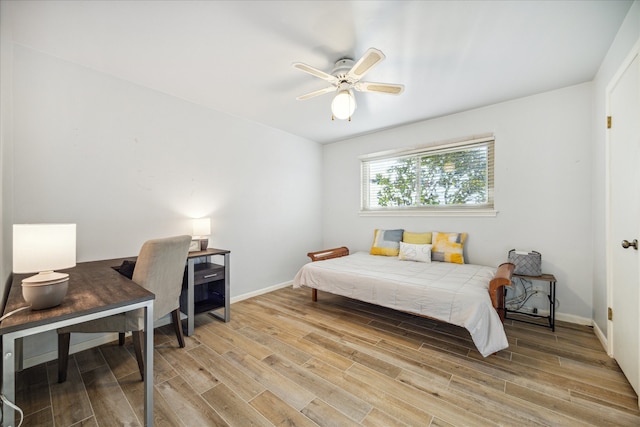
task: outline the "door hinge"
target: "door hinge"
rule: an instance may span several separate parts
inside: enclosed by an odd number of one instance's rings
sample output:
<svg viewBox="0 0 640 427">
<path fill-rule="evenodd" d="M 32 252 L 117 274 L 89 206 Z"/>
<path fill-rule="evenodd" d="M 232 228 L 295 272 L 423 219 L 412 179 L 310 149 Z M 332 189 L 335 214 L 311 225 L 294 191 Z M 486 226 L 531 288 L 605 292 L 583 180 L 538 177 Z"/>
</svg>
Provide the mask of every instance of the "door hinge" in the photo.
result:
<svg viewBox="0 0 640 427">
<path fill-rule="evenodd" d="M 607 116 L 607 128 L 610 129 L 612 125 L 612 118 L 611 116 Z"/>
<path fill-rule="evenodd" d="M 613 311 L 611 307 L 608 307 L 608 320 L 611 321 L 613 320 Z"/>
</svg>

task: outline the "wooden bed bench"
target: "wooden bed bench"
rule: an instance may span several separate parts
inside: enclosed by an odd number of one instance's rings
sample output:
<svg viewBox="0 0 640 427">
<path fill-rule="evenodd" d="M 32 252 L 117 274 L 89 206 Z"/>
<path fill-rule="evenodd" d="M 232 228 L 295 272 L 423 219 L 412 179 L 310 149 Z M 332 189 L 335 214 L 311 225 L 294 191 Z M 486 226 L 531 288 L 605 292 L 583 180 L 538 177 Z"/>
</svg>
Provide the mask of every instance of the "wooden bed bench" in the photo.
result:
<svg viewBox="0 0 640 427">
<path fill-rule="evenodd" d="M 505 315 L 504 286 L 511 286 L 511 278 L 515 266 L 510 263 L 504 263 L 494 269 L 470 264 L 456 265 L 440 262 L 422 263 L 410 261 L 396 261 L 397 257 L 373 256 L 366 253 L 351 254 L 346 246 L 307 253 L 312 262 L 301 269 L 294 280 L 294 287 L 305 286 L 311 288 L 312 300 L 317 301 L 318 289 L 332 293 L 396 309 L 419 316 L 431 318 L 465 327 L 470 331 L 478 349 L 486 356 L 485 346 L 493 352 L 508 346 L 502 325 Z M 437 270 L 438 274 L 443 274 L 442 285 L 438 279 L 422 279 L 421 273 L 412 273 L 423 268 L 429 277 L 440 277 L 436 274 L 431 274 L 431 269 Z M 325 265 L 326 271 L 320 271 L 311 263 L 335 260 Z M 353 264 L 371 266 L 370 270 L 361 273 Z M 482 294 L 487 286 L 490 304 Z M 429 315 L 432 305 L 436 307 L 436 315 Z M 396 271 L 403 273 L 407 268 L 411 271 L 405 277 Z M 457 276 L 462 276 L 462 285 L 457 284 Z M 404 305 L 394 303 L 404 299 Z M 478 309 L 475 303 L 479 300 L 487 301 L 478 303 Z M 445 313 L 451 306 L 451 314 Z M 388 300 L 380 296 L 389 295 Z M 387 265 L 391 272 L 386 274 Z M 439 297 L 443 297 L 444 302 L 440 302 Z M 488 313 L 495 310 L 495 314 Z"/>
</svg>

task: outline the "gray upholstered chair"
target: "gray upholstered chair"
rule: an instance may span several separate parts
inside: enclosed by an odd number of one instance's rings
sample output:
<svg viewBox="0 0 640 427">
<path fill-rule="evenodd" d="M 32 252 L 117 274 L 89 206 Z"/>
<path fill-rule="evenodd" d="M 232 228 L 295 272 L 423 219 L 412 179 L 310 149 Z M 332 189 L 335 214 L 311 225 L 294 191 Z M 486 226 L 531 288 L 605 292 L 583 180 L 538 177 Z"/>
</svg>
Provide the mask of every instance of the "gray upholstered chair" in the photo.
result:
<svg viewBox="0 0 640 427">
<path fill-rule="evenodd" d="M 180 348 L 185 346 L 180 317 L 179 300 L 182 287 L 182 282 L 191 236 L 180 236 L 151 240 L 144 243 L 137 258 L 132 278 L 134 282 L 154 293 L 156 297 L 154 301 L 154 321 L 170 313 Z M 142 350 L 144 339 L 144 312 L 142 308 L 137 310 L 58 329 L 58 382 L 66 382 L 70 341 L 70 333 L 119 332 L 121 346 L 124 340 L 124 333 L 131 331 L 136 357 L 141 375 L 144 379 L 144 359 Z"/>
</svg>

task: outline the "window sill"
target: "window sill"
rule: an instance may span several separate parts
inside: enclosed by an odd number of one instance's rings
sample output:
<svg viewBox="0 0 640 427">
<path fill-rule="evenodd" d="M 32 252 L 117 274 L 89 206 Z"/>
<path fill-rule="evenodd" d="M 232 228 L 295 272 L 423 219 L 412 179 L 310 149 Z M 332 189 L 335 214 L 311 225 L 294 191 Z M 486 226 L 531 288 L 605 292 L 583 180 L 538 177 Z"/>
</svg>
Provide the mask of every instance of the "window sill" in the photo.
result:
<svg viewBox="0 0 640 427">
<path fill-rule="evenodd" d="M 428 210 L 409 209 L 405 210 L 363 210 L 359 211 L 359 216 L 370 216 L 374 217 L 389 216 L 404 216 L 427 217 L 496 217 L 498 212 L 497 210 L 491 209 L 475 209 L 443 210 Z"/>
</svg>

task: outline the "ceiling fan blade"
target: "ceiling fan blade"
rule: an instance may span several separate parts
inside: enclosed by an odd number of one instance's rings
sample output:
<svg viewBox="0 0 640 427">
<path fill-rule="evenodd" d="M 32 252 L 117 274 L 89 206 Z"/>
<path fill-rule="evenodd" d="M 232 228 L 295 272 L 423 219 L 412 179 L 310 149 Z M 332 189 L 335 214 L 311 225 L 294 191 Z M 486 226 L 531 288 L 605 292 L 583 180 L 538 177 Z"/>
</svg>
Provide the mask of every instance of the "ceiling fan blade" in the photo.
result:
<svg viewBox="0 0 640 427">
<path fill-rule="evenodd" d="M 347 78 L 351 79 L 351 81 L 356 81 L 360 79 L 370 70 L 376 65 L 380 62 L 385 59 L 385 55 L 379 50 L 374 48 L 369 48 L 361 58 L 355 63 L 351 69 L 347 74 Z"/>
<path fill-rule="evenodd" d="M 392 94 L 396 95 L 402 93 L 404 89 L 404 85 L 398 84 L 383 83 L 369 82 L 357 82 L 354 87 L 357 91 L 364 92 L 372 92 Z"/>
<path fill-rule="evenodd" d="M 337 85 L 338 79 L 334 76 L 329 74 L 310 66 L 303 63 L 296 62 L 292 64 L 293 67 L 307 73 L 320 78 L 333 84 Z"/>
<path fill-rule="evenodd" d="M 332 92 L 336 92 L 336 87 L 334 87 L 330 86 L 323 89 L 317 90 L 297 97 L 296 100 L 304 100 L 321 95 Z"/>
</svg>

